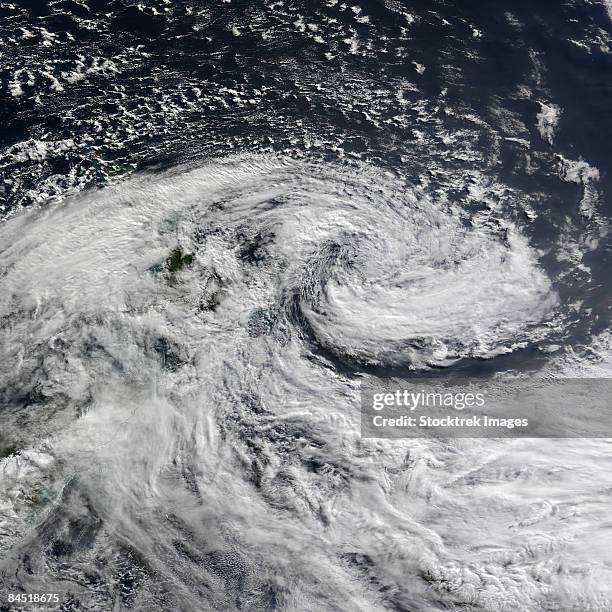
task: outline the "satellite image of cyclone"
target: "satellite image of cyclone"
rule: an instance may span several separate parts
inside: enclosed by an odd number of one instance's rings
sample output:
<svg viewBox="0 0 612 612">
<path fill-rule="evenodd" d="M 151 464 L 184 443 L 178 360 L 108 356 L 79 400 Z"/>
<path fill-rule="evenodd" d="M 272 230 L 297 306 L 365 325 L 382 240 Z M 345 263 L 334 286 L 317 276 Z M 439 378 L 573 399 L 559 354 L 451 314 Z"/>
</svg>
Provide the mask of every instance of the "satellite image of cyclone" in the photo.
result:
<svg viewBox="0 0 612 612">
<path fill-rule="evenodd" d="M 366 380 L 612 379 L 612 1 L 597 0 L 0 0 L 0 611 L 197 612 L 201 611 L 364 612 L 390 611 L 612 612 L 612 436 L 375 438 L 362 435 L 362 386 Z"/>
</svg>

